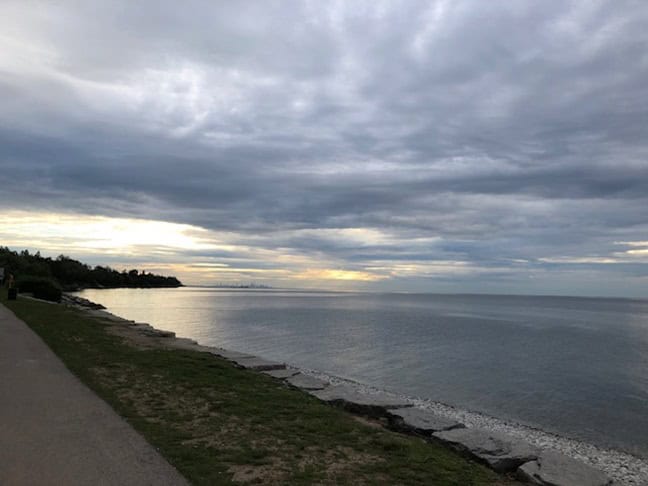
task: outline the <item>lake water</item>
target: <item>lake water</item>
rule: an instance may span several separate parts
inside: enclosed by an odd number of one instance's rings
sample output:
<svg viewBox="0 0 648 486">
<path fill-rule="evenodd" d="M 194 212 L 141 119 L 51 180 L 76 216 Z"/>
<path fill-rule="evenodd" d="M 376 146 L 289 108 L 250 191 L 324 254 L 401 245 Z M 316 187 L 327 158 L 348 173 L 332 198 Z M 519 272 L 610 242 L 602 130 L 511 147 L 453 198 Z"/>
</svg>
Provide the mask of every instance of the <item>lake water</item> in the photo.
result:
<svg viewBox="0 0 648 486">
<path fill-rule="evenodd" d="M 105 305 L 112 313 L 195 339 L 200 343 L 246 352 L 338 376 L 412 397 L 430 399 L 606 447 L 625 451 L 648 459 L 648 300 L 505 296 L 409 294 L 382 294 L 190 288 L 174 289 L 147 289 L 85 290 L 80 295 Z"/>
</svg>

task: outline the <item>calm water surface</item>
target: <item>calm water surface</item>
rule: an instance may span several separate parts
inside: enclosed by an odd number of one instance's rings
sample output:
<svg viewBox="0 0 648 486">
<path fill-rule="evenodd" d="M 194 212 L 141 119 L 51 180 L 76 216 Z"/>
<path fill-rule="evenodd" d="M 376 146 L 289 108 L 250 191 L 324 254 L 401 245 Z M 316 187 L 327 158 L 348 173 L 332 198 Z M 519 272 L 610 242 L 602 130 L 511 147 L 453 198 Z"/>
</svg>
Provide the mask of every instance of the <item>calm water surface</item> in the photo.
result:
<svg viewBox="0 0 648 486">
<path fill-rule="evenodd" d="M 106 306 L 112 313 L 190 337 L 203 344 L 220 346 L 315 369 L 410 396 L 423 397 L 605 446 L 618 448 L 648 459 L 648 301 L 641 300 L 539 297 L 412 294 L 376 294 L 189 288 L 173 289 L 147 289 L 87 290 L 79 294 Z"/>
</svg>

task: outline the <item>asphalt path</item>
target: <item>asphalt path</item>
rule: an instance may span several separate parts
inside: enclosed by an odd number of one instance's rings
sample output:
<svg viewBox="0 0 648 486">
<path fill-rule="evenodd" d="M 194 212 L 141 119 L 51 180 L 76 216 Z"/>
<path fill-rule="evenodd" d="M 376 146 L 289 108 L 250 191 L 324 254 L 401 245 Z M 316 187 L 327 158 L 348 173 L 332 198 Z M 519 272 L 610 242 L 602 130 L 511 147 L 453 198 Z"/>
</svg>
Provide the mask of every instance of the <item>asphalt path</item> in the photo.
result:
<svg viewBox="0 0 648 486">
<path fill-rule="evenodd" d="M 35 333 L 4 306 L 0 303 L 0 486 L 41 485 L 187 485 L 186 480 L 148 443 L 104 402 L 74 376 Z"/>
</svg>

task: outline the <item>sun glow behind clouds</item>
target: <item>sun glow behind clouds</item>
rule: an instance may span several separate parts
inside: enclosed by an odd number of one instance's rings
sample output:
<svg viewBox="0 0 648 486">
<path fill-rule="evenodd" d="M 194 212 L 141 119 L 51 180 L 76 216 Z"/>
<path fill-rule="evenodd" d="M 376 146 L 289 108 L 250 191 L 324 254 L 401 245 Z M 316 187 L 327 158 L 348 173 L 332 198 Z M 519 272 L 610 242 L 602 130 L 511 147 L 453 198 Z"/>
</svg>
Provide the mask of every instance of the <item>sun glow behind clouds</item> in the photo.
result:
<svg viewBox="0 0 648 486">
<path fill-rule="evenodd" d="M 274 285 L 290 285 L 291 281 L 298 281 L 302 285 L 319 285 L 334 282 L 358 283 L 382 280 L 388 278 L 387 272 L 376 272 L 338 267 L 341 262 L 331 262 L 321 256 L 302 254 L 291 249 L 265 248 L 262 241 L 255 246 L 239 243 L 246 237 L 231 233 L 219 233 L 195 226 L 160 221 L 37 212 L 11 211 L 0 215 L 0 244 L 15 249 L 37 250 L 48 256 L 65 254 L 94 265 L 108 265 L 118 268 L 127 267 L 178 276 L 184 282 L 201 284 L 258 281 L 269 282 Z M 361 239 L 375 242 L 381 239 L 379 235 L 365 229 L 349 229 L 340 232 L 356 243 Z"/>
<path fill-rule="evenodd" d="M 362 271 L 358 271 L 335 269 L 308 269 L 294 275 L 295 278 L 300 279 L 313 281 L 330 280 L 353 281 L 361 281 L 368 282 L 382 280 L 388 278 L 388 276 L 379 274 Z"/>
<path fill-rule="evenodd" d="M 39 248 L 55 251 L 88 253 L 98 251 L 131 255 L 140 253 L 137 247 L 145 247 L 149 250 L 168 251 L 173 249 L 190 250 L 201 250 L 218 248 L 213 242 L 207 242 L 205 238 L 207 231 L 195 226 L 157 221 L 47 213 L 10 212 L 0 215 L 0 236 L 7 246 Z"/>
<path fill-rule="evenodd" d="M 0 215 L 0 244 L 15 250 L 41 251 L 44 256 L 67 255 L 93 265 L 107 265 L 118 270 L 133 268 L 177 277 L 186 284 L 213 284 L 260 283 L 278 287 L 290 287 L 347 290 L 389 289 L 391 285 L 424 279 L 428 282 L 442 282 L 450 278 L 462 278 L 467 281 L 492 275 L 514 277 L 515 270 L 506 265 L 479 265 L 467 258 L 458 260 L 459 254 L 445 253 L 441 250 L 448 242 L 437 236 L 400 235 L 388 230 L 365 227 L 280 230 L 255 233 L 214 231 L 192 225 L 150 220 L 22 211 L 10 211 Z M 606 255 L 556 256 L 537 259 L 535 263 L 522 259 L 519 269 L 531 278 L 545 270 L 538 268 L 534 274 L 534 264 L 597 266 L 642 261 L 648 257 L 648 241 L 616 241 L 616 245 L 624 246 L 623 251 L 612 251 Z M 403 256 L 400 248 L 410 248 Z"/>
</svg>

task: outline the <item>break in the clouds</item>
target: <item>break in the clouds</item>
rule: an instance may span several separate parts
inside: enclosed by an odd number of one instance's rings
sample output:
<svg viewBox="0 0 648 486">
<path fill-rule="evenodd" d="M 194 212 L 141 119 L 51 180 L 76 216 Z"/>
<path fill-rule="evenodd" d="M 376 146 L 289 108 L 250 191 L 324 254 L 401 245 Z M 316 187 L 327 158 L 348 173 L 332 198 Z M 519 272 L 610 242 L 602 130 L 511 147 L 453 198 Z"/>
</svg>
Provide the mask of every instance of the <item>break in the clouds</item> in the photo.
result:
<svg viewBox="0 0 648 486">
<path fill-rule="evenodd" d="M 517 2 L 450 1 L 356 2 L 36 2 L 20 0 L 0 3 L 0 203 L 4 211 L 0 239 L 5 244 L 90 257 L 99 262 L 177 270 L 189 282 L 248 280 L 285 285 L 358 286 L 389 290 L 527 292 L 648 296 L 648 7 L 643 1 Z"/>
</svg>

